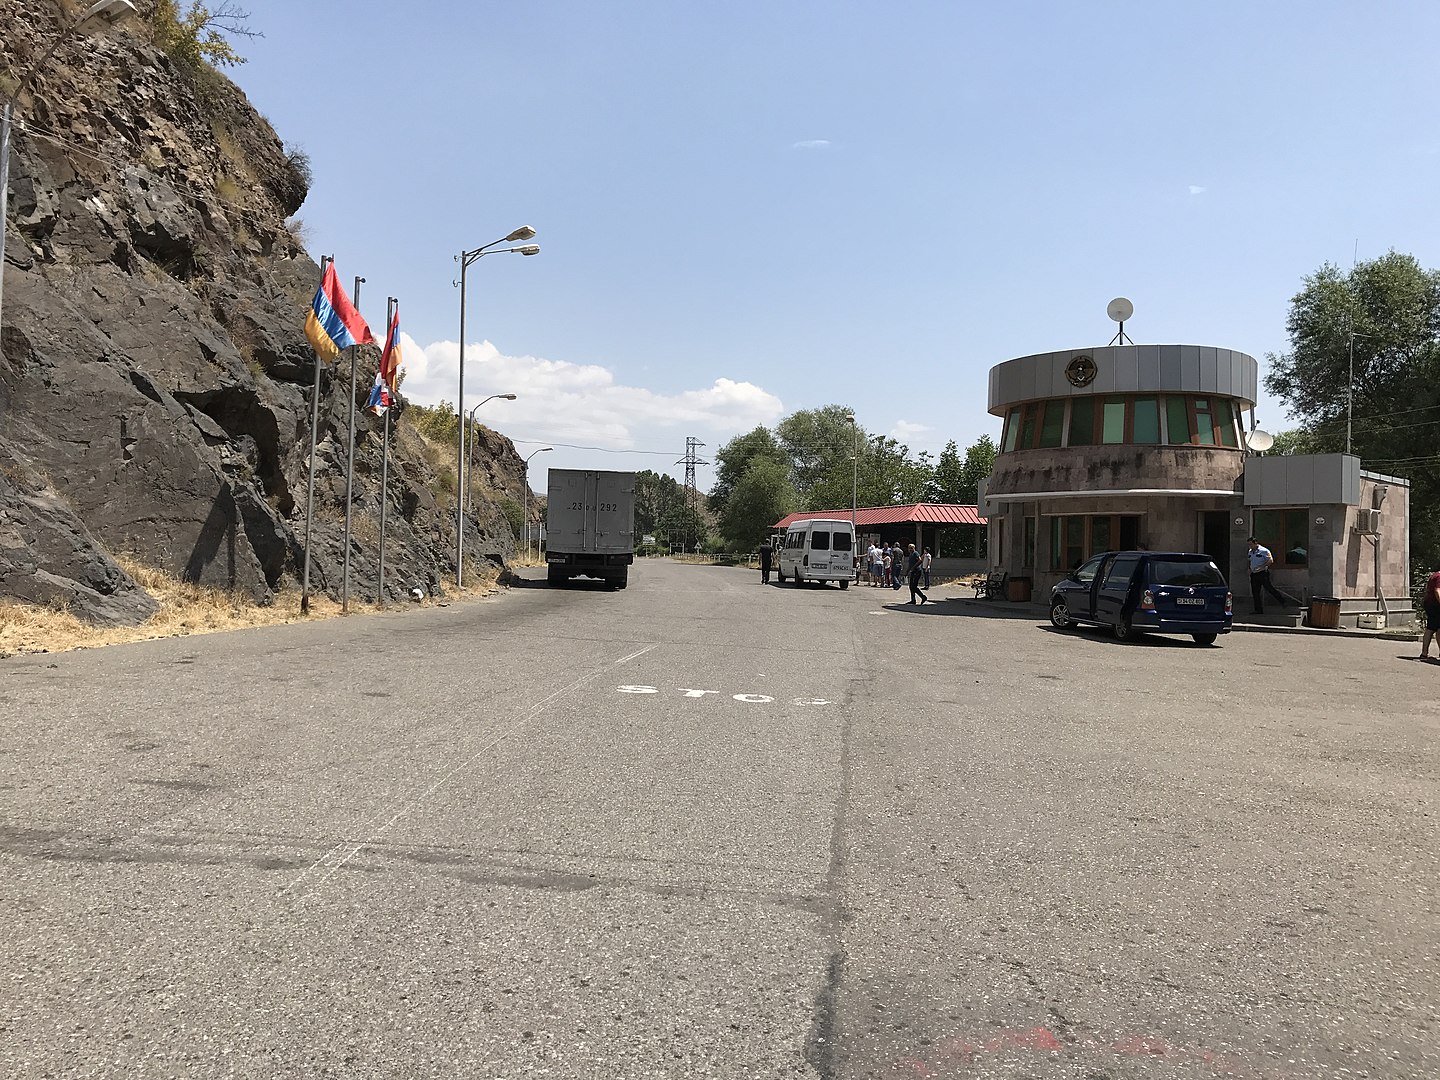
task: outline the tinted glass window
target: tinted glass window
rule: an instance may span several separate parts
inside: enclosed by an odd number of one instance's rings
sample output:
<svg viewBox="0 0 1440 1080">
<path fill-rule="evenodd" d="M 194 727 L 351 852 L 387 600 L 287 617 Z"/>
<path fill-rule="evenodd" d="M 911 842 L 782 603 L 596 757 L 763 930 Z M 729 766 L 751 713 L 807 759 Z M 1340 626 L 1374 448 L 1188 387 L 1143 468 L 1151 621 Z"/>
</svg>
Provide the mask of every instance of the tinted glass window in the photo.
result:
<svg viewBox="0 0 1440 1080">
<path fill-rule="evenodd" d="M 1007 419 L 1004 440 L 1004 452 L 1010 452 L 1016 448 L 1016 441 L 1019 433 L 1021 410 L 1017 408 L 1011 411 Z"/>
<path fill-rule="evenodd" d="M 1215 564 L 1208 560 L 1169 560 L 1153 559 L 1150 564 L 1150 582 L 1155 585 L 1191 586 L 1204 585 L 1225 585 L 1225 579 Z"/>
<path fill-rule="evenodd" d="M 1091 445 L 1094 441 L 1094 415 L 1095 411 L 1094 400 L 1090 398 L 1074 400 L 1072 405 L 1071 422 L 1069 436 L 1069 445 L 1074 446 Z"/>
<path fill-rule="evenodd" d="M 1039 445 L 1043 448 L 1060 447 L 1063 429 L 1065 401 L 1056 399 L 1045 403 Z"/>
<path fill-rule="evenodd" d="M 811 550 L 818 551 L 825 551 L 830 549 L 830 532 L 817 530 L 811 533 Z"/>
<path fill-rule="evenodd" d="M 1133 424 L 1133 442 L 1139 444 L 1154 444 L 1160 442 L 1158 401 L 1154 398 L 1137 398 L 1134 403 Z"/>
<path fill-rule="evenodd" d="M 1121 400 L 1108 400 L 1103 403 L 1102 413 L 1103 421 L 1102 442 L 1106 444 L 1118 444 L 1124 442 L 1125 418 L 1125 402 Z"/>
<path fill-rule="evenodd" d="M 1196 399 L 1194 403 L 1197 438 L 1200 443 L 1206 445 L 1215 445 L 1214 421 L 1208 399 Z"/>
<path fill-rule="evenodd" d="M 852 548 L 852 536 L 847 532 L 837 532 L 833 533 L 833 550 L 841 552 L 850 551 Z"/>
<path fill-rule="evenodd" d="M 1140 557 L 1136 555 L 1122 555 L 1116 557 L 1108 567 L 1102 587 L 1113 590 L 1122 590 L 1127 587 L 1137 565 Z"/>
<path fill-rule="evenodd" d="M 1096 556 L 1079 566 L 1075 572 L 1075 576 L 1083 583 L 1089 583 L 1093 581 L 1102 560 L 1105 556 Z"/>
<path fill-rule="evenodd" d="M 1191 435 L 1188 409 L 1184 398 L 1176 397 L 1167 397 L 1166 401 L 1168 434 L 1168 441 L 1173 444 L 1188 444 L 1191 440 Z"/>
</svg>

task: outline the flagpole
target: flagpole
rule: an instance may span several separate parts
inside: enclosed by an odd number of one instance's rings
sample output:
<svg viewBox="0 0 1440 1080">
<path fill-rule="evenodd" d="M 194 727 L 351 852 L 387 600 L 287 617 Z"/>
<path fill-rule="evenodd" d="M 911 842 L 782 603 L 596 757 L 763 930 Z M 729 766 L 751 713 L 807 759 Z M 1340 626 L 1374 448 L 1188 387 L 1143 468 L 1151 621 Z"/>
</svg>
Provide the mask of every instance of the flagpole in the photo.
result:
<svg viewBox="0 0 1440 1080">
<path fill-rule="evenodd" d="M 309 589 L 310 573 L 316 451 L 318 432 L 319 399 L 321 380 L 321 355 L 315 351 L 315 369 L 312 402 L 311 444 L 308 481 L 304 557 L 300 611 L 303 615 L 309 612 Z M 320 267 L 323 282 L 325 270 L 333 260 L 333 256 L 322 256 Z"/>
<path fill-rule="evenodd" d="M 351 346 L 349 350 L 351 361 L 349 404 L 349 440 L 347 460 L 346 501 L 344 532 L 344 552 L 342 584 L 342 614 L 349 614 L 348 599 L 350 575 L 352 509 L 355 444 L 355 428 L 358 346 Z M 358 311 L 360 304 L 360 289 L 366 278 L 355 276 L 352 302 Z"/>
<path fill-rule="evenodd" d="M 382 465 L 379 550 L 379 568 L 377 592 L 378 607 L 385 607 L 384 581 L 385 577 L 385 555 L 386 523 L 388 503 L 388 454 L 390 434 L 390 413 L 395 404 L 392 399 L 384 414 L 384 432 L 382 446 Z M 386 327 L 388 336 L 394 317 L 395 308 L 398 303 L 398 299 L 390 296 L 387 301 Z M 382 370 L 381 377 L 388 392 L 389 382 Z"/>
</svg>

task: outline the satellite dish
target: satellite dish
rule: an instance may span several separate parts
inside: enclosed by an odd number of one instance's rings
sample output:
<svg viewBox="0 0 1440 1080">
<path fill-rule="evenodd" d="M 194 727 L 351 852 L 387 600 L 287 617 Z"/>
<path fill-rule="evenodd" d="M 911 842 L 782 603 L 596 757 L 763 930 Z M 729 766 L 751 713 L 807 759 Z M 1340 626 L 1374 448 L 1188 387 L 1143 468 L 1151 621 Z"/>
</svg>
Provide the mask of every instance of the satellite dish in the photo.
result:
<svg viewBox="0 0 1440 1080">
<path fill-rule="evenodd" d="M 1256 428 L 1247 433 L 1245 438 L 1246 444 L 1251 450 L 1262 453 L 1270 449 L 1274 443 L 1274 436 L 1266 431 Z"/>
<path fill-rule="evenodd" d="M 1123 297 L 1117 297 L 1110 302 L 1107 307 L 1107 315 L 1115 322 L 1122 323 L 1129 319 L 1133 314 L 1134 309 L 1131 301 Z"/>
</svg>

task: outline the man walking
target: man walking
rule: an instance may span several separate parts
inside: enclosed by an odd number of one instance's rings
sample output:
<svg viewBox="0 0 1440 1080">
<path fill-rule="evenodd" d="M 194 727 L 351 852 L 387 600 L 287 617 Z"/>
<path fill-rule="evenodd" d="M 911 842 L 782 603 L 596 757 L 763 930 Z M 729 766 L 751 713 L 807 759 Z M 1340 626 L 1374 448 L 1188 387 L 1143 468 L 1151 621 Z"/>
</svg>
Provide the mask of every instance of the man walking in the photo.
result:
<svg viewBox="0 0 1440 1080">
<path fill-rule="evenodd" d="M 905 567 L 909 585 L 912 605 L 918 603 L 922 605 L 928 601 L 928 596 L 919 588 L 923 571 L 922 560 L 913 543 L 907 545 L 905 561 Z"/>
<path fill-rule="evenodd" d="M 1253 609 L 1254 615 L 1263 615 L 1264 594 L 1267 593 L 1283 605 L 1294 601 L 1277 590 L 1271 581 L 1270 570 L 1274 560 L 1271 551 L 1260 543 L 1254 535 L 1248 538 L 1249 549 L 1248 560 Z"/>
<path fill-rule="evenodd" d="M 768 584 L 772 567 L 773 555 L 773 548 L 770 540 L 767 536 L 759 547 L 759 560 L 762 579 L 762 584 Z"/>
</svg>

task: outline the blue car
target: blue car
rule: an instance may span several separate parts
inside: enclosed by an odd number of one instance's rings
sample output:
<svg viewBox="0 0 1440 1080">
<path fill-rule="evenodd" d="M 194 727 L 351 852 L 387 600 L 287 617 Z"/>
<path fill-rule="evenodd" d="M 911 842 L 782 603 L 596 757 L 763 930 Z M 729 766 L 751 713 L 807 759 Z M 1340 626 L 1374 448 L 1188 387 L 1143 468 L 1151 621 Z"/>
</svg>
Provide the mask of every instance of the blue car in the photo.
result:
<svg viewBox="0 0 1440 1080">
<path fill-rule="evenodd" d="M 1109 626 L 1119 640 L 1132 640 L 1141 633 L 1188 634 L 1199 644 L 1211 645 L 1220 634 L 1231 632 L 1233 596 L 1220 570 L 1209 556 L 1203 554 L 1138 551 L 1107 552 L 1090 558 L 1052 588 L 1050 611 L 1051 625 L 1063 630 L 1082 624 Z"/>
</svg>

